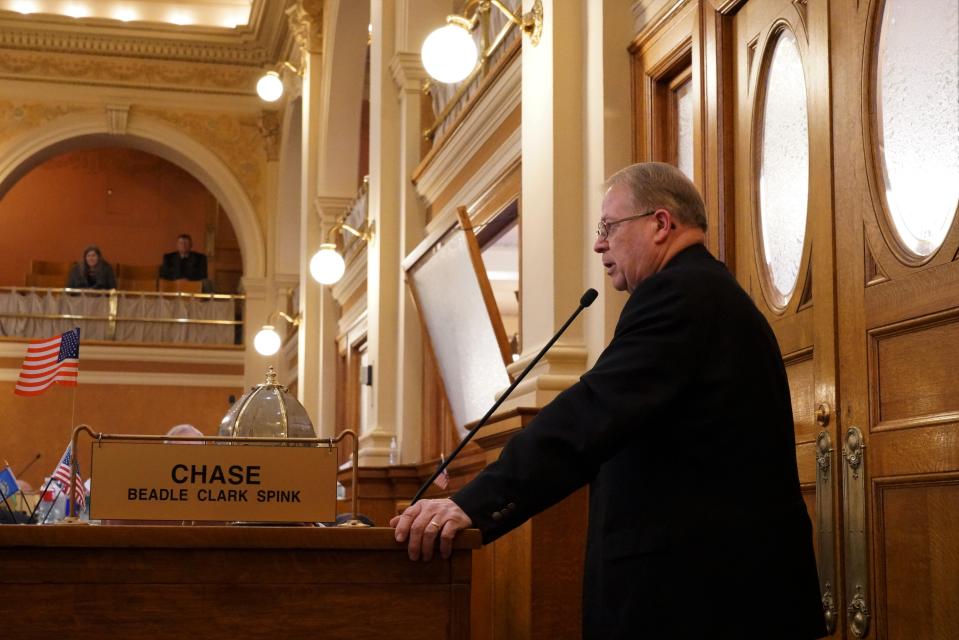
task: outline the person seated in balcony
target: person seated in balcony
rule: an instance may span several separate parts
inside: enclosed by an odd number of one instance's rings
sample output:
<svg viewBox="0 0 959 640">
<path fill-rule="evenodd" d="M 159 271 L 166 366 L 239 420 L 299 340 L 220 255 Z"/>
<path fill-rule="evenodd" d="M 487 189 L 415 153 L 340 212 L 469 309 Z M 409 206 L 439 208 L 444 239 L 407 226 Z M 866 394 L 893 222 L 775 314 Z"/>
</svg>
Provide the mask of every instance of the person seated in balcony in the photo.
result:
<svg viewBox="0 0 959 640">
<path fill-rule="evenodd" d="M 101 289 L 105 290 L 116 289 L 116 278 L 113 270 L 109 263 L 102 258 L 101 250 L 95 245 L 90 245 L 85 248 L 82 261 L 74 264 L 69 272 L 67 284 L 67 288 L 92 289 Z"/>
<path fill-rule="evenodd" d="M 195 281 L 202 281 L 207 279 L 207 258 L 205 254 L 192 251 L 192 237 L 187 234 L 180 234 L 177 239 L 177 251 L 164 254 L 162 265 L 159 272 L 159 278 L 167 280 L 178 280 L 183 279 Z"/>
</svg>

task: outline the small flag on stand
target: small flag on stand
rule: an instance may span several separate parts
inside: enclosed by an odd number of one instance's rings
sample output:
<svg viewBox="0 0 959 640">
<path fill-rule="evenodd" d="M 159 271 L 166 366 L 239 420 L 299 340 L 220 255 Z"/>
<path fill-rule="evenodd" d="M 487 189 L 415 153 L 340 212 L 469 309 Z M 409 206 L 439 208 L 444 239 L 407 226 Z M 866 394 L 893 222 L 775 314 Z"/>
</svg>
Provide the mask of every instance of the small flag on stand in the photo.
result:
<svg viewBox="0 0 959 640">
<path fill-rule="evenodd" d="M 434 484 L 442 490 L 446 490 L 449 485 L 449 476 L 448 469 L 444 469 L 437 477 L 434 481 Z M 445 461 L 445 457 L 441 452 L 441 459 L 439 465 L 442 466 Z"/>
<path fill-rule="evenodd" d="M 65 495 L 69 496 L 69 489 L 72 472 L 71 466 L 72 454 L 72 442 L 67 447 L 52 475 L 52 479 L 57 482 L 60 488 Z M 81 511 L 84 507 L 85 503 L 84 486 L 78 464 L 75 487 L 75 498 Z"/>
<path fill-rule="evenodd" d="M 3 499 L 10 498 L 20 491 L 18 483 L 12 470 L 7 466 L 0 474 L 0 496 Z"/>
<path fill-rule="evenodd" d="M 54 383 L 66 386 L 76 386 L 79 366 L 79 354 L 80 328 L 75 328 L 51 339 L 31 341 L 14 389 L 15 394 L 23 396 L 39 395 Z"/>
</svg>

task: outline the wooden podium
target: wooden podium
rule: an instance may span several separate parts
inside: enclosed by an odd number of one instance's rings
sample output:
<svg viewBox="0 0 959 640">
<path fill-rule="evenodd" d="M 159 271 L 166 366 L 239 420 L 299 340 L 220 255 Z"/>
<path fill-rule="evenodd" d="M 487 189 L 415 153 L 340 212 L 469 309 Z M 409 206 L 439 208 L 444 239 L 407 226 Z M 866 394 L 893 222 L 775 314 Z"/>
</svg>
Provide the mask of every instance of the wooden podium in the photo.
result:
<svg viewBox="0 0 959 640">
<path fill-rule="evenodd" d="M 430 563 L 411 563 L 404 547 L 394 541 L 392 528 L 109 526 L 57 525 L 48 526 L 0 525 L 0 600 L 5 612 L 0 623 L 4 638 L 196 638 L 467 639 L 470 633 L 471 550 L 480 546 L 480 532 L 468 529 L 458 536 L 452 558 L 444 561 L 437 555 Z"/>
</svg>

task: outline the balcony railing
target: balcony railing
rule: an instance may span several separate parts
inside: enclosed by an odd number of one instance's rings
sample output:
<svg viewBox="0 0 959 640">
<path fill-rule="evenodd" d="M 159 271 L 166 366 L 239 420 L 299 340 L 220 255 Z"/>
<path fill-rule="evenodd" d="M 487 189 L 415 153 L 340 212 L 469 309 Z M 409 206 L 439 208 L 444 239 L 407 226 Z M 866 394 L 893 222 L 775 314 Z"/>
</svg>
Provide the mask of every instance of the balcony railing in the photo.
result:
<svg viewBox="0 0 959 640">
<path fill-rule="evenodd" d="M 213 345 L 229 345 L 242 344 L 243 295 L 181 293 L 24 287 L 0 287 L 0 336 L 35 338 L 48 337 L 79 326 L 82 339 L 123 342 Z"/>
</svg>

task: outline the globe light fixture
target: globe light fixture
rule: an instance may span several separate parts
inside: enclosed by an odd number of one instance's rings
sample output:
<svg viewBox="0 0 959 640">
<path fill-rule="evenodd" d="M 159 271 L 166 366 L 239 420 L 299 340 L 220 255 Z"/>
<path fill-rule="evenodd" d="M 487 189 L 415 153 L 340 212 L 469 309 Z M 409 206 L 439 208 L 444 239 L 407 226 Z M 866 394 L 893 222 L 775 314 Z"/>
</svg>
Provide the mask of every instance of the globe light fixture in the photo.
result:
<svg viewBox="0 0 959 640">
<path fill-rule="evenodd" d="M 274 322 L 282 318 L 295 327 L 300 324 L 301 317 L 299 313 L 294 317 L 281 310 L 276 310 L 269 314 L 266 323 L 255 336 L 253 342 L 254 349 L 262 356 L 271 356 L 277 353 L 282 345 L 283 338 L 275 329 Z M 293 289 L 287 288 L 278 290 L 279 295 L 287 296 L 286 308 L 289 309 L 292 302 Z"/>
<path fill-rule="evenodd" d="M 272 325 L 264 325 L 254 338 L 254 348 L 260 355 L 267 356 L 271 356 L 275 354 L 279 351 L 282 342 L 281 338 Z"/>
<path fill-rule="evenodd" d="M 528 35 L 532 46 L 536 46 L 540 40 L 543 24 L 543 9 L 541 0 L 534 0 L 530 11 L 519 16 L 500 0 L 478 0 L 473 15 L 469 17 L 454 15 L 447 16 L 447 25 L 432 32 L 423 43 L 421 56 L 424 68 L 433 79 L 445 83 L 458 83 L 469 77 L 477 67 L 478 59 L 486 60 L 497 44 L 487 48 L 489 41 L 489 12 L 494 7 L 506 16 L 508 20 Z M 480 51 L 471 33 L 480 26 Z"/>
<path fill-rule="evenodd" d="M 256 87 L 257 93 L 261 99 L 267 102 L 275 102 L 283 95 L 284 89 L 283 83 L 278 72 L 270 70 L 266 72 L 258 81 Z"/>
<path fill-rule="evenodd" d="M 363 240 L 368 243 L 374 239 L 374 224 L 371 220 L 359 230 L 345 223 L 345 215 L 331 227 L 327 234 L 327 240 L 312 257 L 309 266 L 311 275 L 319 284 L 329 285 L 334 284 L 340 280 L 345 272 L 345 260 L 337 248 L 335 237 L 335 233 L 348 233 Z"/>
<path fill-rule="evenodd" d="M 449 24 L 434 30 L 425 40 L 420 52 L 425 70 L 435 79 L 444 83 L 458 83 L 468 76 L 476 66 L 478 58 L 477 48 L 469 29 L 469 23 L 458 16 L 449 16 Z"/>
<path fill-rule="evenodd" d="M 311 275 L 314 279 L 321 284 L 329 285 L 334 284 L 341 279 L 345 271 L 345 263 L 344 259 L 337 250 L 335 243 L 325 243 L 320 246 L 319 251 L 311 258 L 309 267 Z"/>
</svg>

